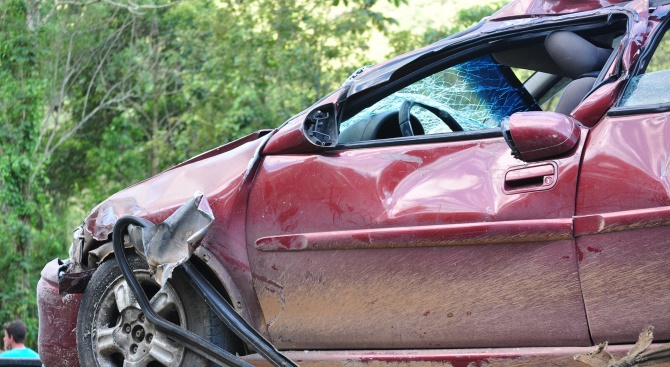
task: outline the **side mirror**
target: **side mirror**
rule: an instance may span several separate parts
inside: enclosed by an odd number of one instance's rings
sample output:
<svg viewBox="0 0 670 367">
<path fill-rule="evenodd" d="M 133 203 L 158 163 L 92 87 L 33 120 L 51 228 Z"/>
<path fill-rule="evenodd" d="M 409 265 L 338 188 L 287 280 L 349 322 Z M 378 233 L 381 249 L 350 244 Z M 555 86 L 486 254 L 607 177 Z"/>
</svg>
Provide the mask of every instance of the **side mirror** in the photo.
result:
<svg viewBox="0 0 670 367">
<path fill-rule="evenodd" d="M 339 137 L 336 114 L 335 103 L 325 103 L 309 110 L 306 110 L 295 116 L 279 128 L 274 135 L 271 136 L 263 149 L 263 154 L 291 154 L 310 153 L 322 151 L 328 147 L 336 146 Z M 335 99 L 338 95 L 334 94 L 331 99 Z"/>
<path fill-rule="evenodd" d="M 535 111 L 537 112 L 520 112 L 512 115 L 501 126 L 504 138 L 511 149 L 514 156 L 525 161 L 535 161 L 559 155 L 572 149 L 579 140 L 581 130 L 577 122 L 574 118 L 559 113 Z"/>
</svg>

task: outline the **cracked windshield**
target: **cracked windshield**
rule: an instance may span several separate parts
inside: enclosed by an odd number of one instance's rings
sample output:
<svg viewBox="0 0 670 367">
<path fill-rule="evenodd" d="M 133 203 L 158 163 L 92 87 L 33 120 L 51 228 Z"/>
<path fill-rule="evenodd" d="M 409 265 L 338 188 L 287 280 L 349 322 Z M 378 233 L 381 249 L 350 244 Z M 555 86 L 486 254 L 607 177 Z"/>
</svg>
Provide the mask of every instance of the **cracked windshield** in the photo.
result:
<svg viewBox="0 0 670 367">
<path fill-rule="evenodd" d="M 499 127 L 503 119 L 516 112 L 535 110 L 540 108 L 524 97 L 527 93 L 510 68 L 500 65 L 489 55 L 470 60 L 434 74 L 408 86 L 385 98 L 341 124 L 341 131 L 345 130 L 349 127 L 387 111 L 398 111 L 403 103 L 407 101 L 420 103 L 446 112 L 466 131 L 486 129 Z M 426 134 L 436 134 L 452 132 L 449 126 L 433 113 L 422 107 L 415 105 L 410 112 L 420 121 Z"/>
</svg>

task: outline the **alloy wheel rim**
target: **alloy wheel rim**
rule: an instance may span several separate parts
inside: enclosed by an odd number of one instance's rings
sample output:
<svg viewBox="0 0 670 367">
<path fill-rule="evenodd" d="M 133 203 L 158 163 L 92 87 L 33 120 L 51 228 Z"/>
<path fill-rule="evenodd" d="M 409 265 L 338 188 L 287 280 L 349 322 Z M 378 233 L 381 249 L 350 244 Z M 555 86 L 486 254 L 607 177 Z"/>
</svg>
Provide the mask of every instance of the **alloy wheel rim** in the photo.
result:
<svg viewBox="0 0 670 367">
<path fill-rule="evenodd" d="M 159 366 L 172 367 L 179 367 L 184 357 L 184 346 L 170 338 L 166 334 L 159 330 L 146 318 L 127 283 L 122 276 L 118 276 L 106 290 L 96 309 L 91 334 L 92 346 L 96 360 L 100 366 L 147 367 L 155 367 Z M 134 273 L 150 300 L 152 307 L 159 316 L 179 326 L 185 326 L 186 318 L 184 308 L 175 290 L 168 284 L 161 288 L 155 283 L 146 270 L 141 270 Z"/>
</svg>

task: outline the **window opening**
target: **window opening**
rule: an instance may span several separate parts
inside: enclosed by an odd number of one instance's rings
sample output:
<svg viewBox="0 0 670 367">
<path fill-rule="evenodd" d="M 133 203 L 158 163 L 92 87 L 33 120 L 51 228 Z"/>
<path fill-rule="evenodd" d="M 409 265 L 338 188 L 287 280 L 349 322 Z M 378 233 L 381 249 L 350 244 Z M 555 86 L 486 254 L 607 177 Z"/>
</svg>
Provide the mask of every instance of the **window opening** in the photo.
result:
<svg viewBox="0 0 670 367">
<path fill-rule="evenodd" d="M 670 103 L 670 37 L 666 30 L 656 48 L 644 71 L 644 74 L 637 75 L 632 78 L 627 85 L 619 105 L 623 107 L 650 106 Z"/>
<path fill-rule="evenodd" d="M 341 124 L 341 131 L 345 131 L 355 125 L 364 124 L 380 114 L 398 110 L 405 101 L 418 102 L 448 112 L 465 131 L 481 130 L 499 127 L 502 120 L 516 112 L 534 110 L 539 110 L 539 107 L 522 85 L 509 67 L 500 65 L 489 54 L 457 65 L 429 76 L 398 91 L 365 109 Z M 452 132 L 445 123 L 432 113 L 420 107 L 415 107 L 410 111 L 420 122 L 426 134 L 435 134 Z"/>
</svg>

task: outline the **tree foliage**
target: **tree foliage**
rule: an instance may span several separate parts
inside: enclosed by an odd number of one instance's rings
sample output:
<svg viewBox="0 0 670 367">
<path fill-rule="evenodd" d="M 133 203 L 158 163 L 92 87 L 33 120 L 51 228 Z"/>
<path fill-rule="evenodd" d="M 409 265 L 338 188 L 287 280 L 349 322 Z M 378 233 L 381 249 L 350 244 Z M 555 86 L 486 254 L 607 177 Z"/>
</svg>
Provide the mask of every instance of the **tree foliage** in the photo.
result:
<svg viewBox="0 0 670 367">
<path fill-rule="evenodd" d="M 28 344 L 35 347 L 37 320 L 34 290 L 43 264 L 55 257 L 66 257 L 72 230 L 96 203 L 120 189 L 155 174 L 195 154 L 227 142 L 258 129 L 275 127 L 335 88 L 362 64 L 367 64 L 371 32 L 380 31 L 389 36 L 396 51 L 406 51 L 458 30 L 462 26 L 431 30 L 420 36 L 393 30 L 394 20 L 373 9 L 377 0 L 334 0 L 328 3 L 303 0 L 196 0 L 180 2 L 141 3 L 117 1 L 84 1 L 0 0 L 0 155 L 0 266 L 7 270 L 0 286 L 0 320 L 23 319 L 30 328 Z M 458 14 L 459 21 L 470 23 L 495 10 L 495 6 L 474 8 Z M 392 5 L 405 6 L 407 0 L 388 0 Z"/>
<path fill-rule="evenodd" d="M 25 21 L 25 8 L 22 2 L 15 0 L 2 3 L 0 14 L 0 81 L 4 87 L 0 89 L 0 175 L 0 238 L 0 268 L 6 269 L 0 294 L 0 317 L 5 320 L 22 317 L 33 330 L 37 323 L 34 288 L 39 278 L 40 263 L 57 254 L 59 249 L 46 234 L 58 232 L 51 217 L 50 209 L 52 202 L 47 193 L 41 189 L 49 182 L 43 167 L 39 167 L 32 158 L 44 108 L 44 93 L 46 84 L 38 66 L 42 51 L 39 34 L 28 31 Z"/>
<path fill-rule="evenodd" d="M 391 56 L 397 54 L 410 51 L 419 47 L 436 42 L 448 36 L 465 30 L 473 26 L 482 19 L 492 14 L 504 6 L 506 1 L 499 0 L 490 2 L 484 5 L 478 5 L 458 10 L 451 19 L 447 20 L 444 26 L 436 28 L 430 28 L 421 34 L 417 34 L 407 30 L 396 32 L 389 37 L 389 42 L 393 51 Z"/>
</svg>

